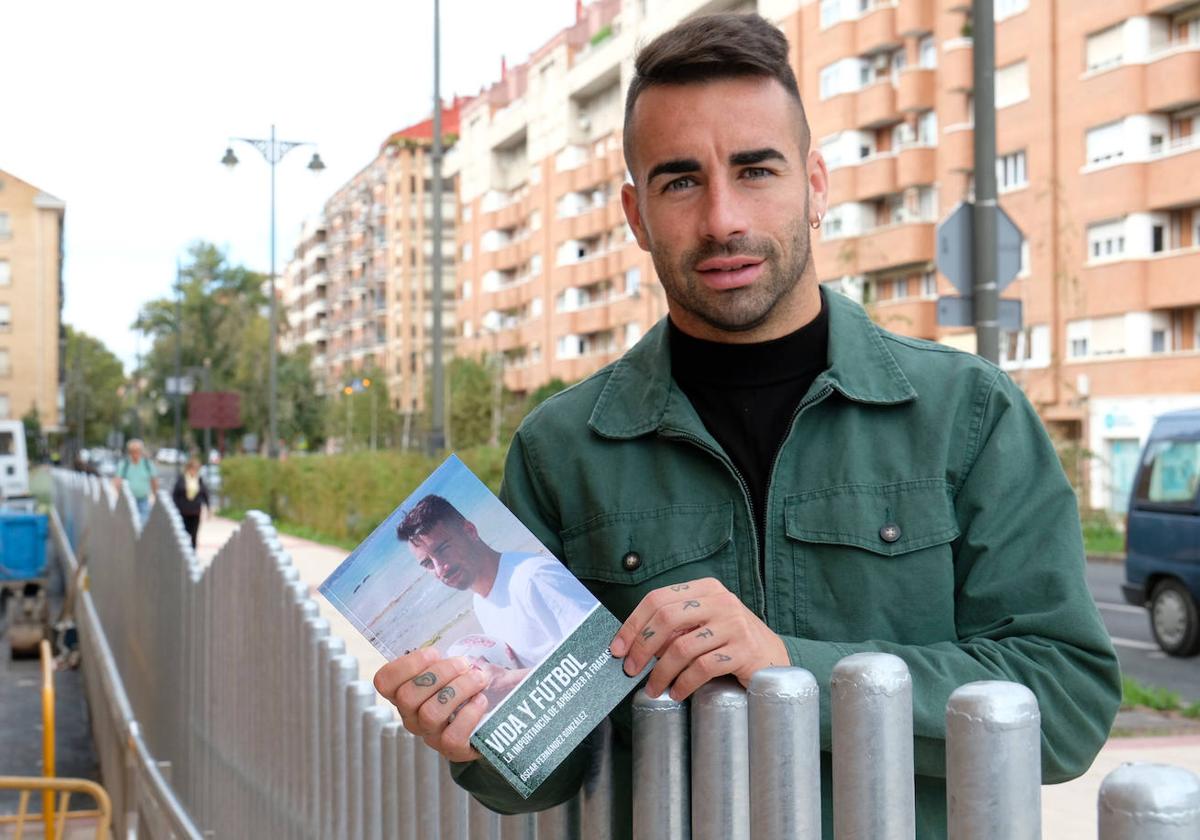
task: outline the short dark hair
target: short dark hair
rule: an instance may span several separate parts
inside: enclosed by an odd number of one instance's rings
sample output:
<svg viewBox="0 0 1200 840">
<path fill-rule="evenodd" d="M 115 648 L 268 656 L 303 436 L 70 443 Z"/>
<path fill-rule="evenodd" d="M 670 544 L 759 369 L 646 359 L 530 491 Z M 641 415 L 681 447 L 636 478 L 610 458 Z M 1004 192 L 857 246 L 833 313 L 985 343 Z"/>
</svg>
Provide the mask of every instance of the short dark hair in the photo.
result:
<svg viewBox="0 0 1200 840">
<path fill-rule="evenodd" d="M 721 79 L 758 76 L 776 79 L 794 100 L 799 110 L 801 135 L 800 148 L 806 154 L 810 140 L 810 131 L 795 75 L 788 58 L 788 42 L 782 31 L 759 15 L 724 13 L 691 18 L 660 35 L 640 50 L 635 59 L 635 71 L 627 92 L 623 141 L 626 164 L 630 170 L 631 129 L 634 106 L 643 91 L 656 85 L 682 85 Z"/>
<path fill-rule="evenodd" d="M 439 523 L 460 525 L 466 521 L 462 513 L 443 497 L 432 494 L 424 497 L 411 509 L 407 513 L 397 528 L 397 536 L 400 541 L 410 541 L 426 533 Z"/>
</svg>

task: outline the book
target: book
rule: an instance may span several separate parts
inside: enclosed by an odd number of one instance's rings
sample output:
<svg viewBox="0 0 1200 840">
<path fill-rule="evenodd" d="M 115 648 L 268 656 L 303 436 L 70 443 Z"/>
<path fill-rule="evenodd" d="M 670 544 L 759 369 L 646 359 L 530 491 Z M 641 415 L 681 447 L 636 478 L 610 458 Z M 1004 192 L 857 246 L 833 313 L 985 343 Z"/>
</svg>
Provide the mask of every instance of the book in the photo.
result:
<svg viewBox="0 0 1200 840">
<path fill-rule="evenodd" d="M 337 567 L 318 589 L 389 661 L 420 648 L 434 645 L 444 659 L 462 655 L 490 675 L 487 712 L 470 737 L 473 747 L 526 799 L 642 679 L 624 674 L 622 660 L 613 657 L 609 645 L 621 624 L 456 456 L 451 455 Z"/>
</svg>

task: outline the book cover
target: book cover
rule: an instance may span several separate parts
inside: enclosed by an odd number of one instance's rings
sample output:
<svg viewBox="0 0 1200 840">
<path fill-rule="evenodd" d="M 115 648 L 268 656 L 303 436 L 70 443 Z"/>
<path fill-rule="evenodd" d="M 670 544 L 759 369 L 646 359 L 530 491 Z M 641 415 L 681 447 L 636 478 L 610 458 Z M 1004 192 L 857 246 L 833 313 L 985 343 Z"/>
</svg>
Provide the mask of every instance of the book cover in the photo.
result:
<svg viewBox="0 0 1200 840">
<path fill-rule="evenodd" d="M 471 744 L 526 798 L 641 679 L 623 674 L 622 661 L 612 657 L 609 645 L 621 624 L 524 526 L 457 457 L 452 455 L 361 543 L 318 589 L 389 661 L 425 646 L 435 646 L 443 657 L 466 656 L 497 677 L 488 689 L 489 709 L 471 737 Z"/>
</svg>

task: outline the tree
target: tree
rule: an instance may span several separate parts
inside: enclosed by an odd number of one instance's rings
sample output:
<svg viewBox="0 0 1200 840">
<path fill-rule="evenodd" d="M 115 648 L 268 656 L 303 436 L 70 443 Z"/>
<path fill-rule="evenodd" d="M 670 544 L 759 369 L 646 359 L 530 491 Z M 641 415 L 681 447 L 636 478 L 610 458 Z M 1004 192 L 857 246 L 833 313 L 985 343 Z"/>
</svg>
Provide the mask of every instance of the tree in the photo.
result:
<svg viewBox="0 0 1200 840">
<path fill-rule="evenodd" d="M 149 400 L 160 407 L 152 430 L 159 439 L 172 437 L 173 415 L 166 400 L 166 379 L 175 375 L 176 324 L 180 324 L 180 370 L 199 382 L 203 371 L 207 371 L 210 389 L 240 393 L 242 430 L 254 432 L 260 441 L 265 440 L 268 418 L 269 382 L 269 323 L 266 311 L 269 298 L 262 292 L 266 277 L 244 267 L 230 264 L 222 251 L 210 243 L 198 242 L 189 249 L 189 262 L 182 267 L 178 294 L 150 301 L 143 306 L 133 327 L 153 336 L 153 345 L 139 373 L 146 378 Z M 285 441 L 304 441 L 309 446 L 323 438 L 325 401 L 317 399 L 310 369 L 311 355 L 306 347 L 292 354 L 277 352 L 277 384 L 278 432 Z M 280 317 L 281 336 L 287 324 Z"/>
<path fill-rule="evenodd" d="M 385 376 L 381 370 L 373 366 L 353 373 L 339 383 L 339 391 L 331 402 L 325 416 L 325 426 L 328 436 L 341 439 L 343 451 L 369 447 L 373 438 L 377 448 L 390 448 L 400 444 L 401 419 L 392 408 Z"/>
<path fill-rule="evenodd" d="M 25 435 L 28 460 L 32 463 L 42 462 L 48 455 L 46 443 L 43 433 L 39 409 L 34 404 L 22 418 Z"/>
<path fill-rule="evenodd" d="M 526 414 L 530 412 L 547 399 L 568 387 L 568 383 L 558 377 L 555 377 L 550 380 L 533 391 L 532 391 L 527 399 L 525 410 Z"/>
<path fill-rule="evenodd" d="M 121 361 L 100 340 L 65 325 L 66 350 L 63 362 L 66 370 L 64 423 L 69 441 L 80 441 L 80 427 L 82 421 L 82 442 L 84 446 L 104 445 L 110 432 L 121 426 L 123 388 L 125 376 Z"/>
</svg>

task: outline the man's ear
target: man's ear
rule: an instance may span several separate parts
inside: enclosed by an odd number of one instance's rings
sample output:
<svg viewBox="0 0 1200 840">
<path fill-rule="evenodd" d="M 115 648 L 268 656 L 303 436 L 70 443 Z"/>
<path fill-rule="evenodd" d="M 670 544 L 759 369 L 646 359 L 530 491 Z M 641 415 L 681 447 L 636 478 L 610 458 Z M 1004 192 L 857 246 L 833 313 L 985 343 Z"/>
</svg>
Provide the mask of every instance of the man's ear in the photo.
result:
<svg viewBox="0 0 1200 840">
<path fill-rule="evenodd" d="M 639 247 L 645 251 L 650 251 L 648 236 L 647 236 L 637 200 L 637 192 L 634 185 L 627 183 L 622 185 L 621 192 L 622 205 L 628 223 L 634 234 Z"/>
<path fill-rule="evenodd" d="M 470 539 L 479 539 L 478 531 L 475 525 L 469 520 L 463 520 L 463 530 Z"/>
</svg>

